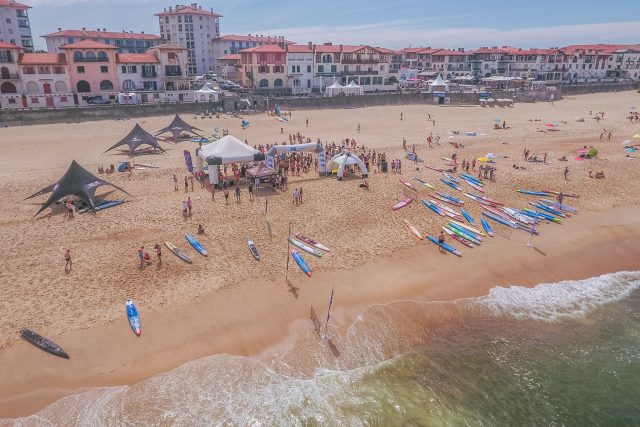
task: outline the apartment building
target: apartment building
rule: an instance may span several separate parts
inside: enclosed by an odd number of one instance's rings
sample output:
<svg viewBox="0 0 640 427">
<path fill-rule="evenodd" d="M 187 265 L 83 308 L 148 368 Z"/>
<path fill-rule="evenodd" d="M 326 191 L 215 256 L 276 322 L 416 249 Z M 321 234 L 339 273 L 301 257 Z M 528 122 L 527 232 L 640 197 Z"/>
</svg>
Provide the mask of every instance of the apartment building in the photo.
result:
<svg viewBox="0 0 640 427">
<path fill-rule="evenodd" d="M 67 71 L 67 62 L 65 53 L 24 53 L 19 55 L 18 60 L 24 97 L 23 100 L 27 107 L 33 108 L 52 107 L 68 107 L 74 105 L 74 99 L 70 77 Z"/>
<path fill-rule="evenodd" d="M 229 34 L 216 38 L 211 42 L 214 58 L 214 67 L 213 71 L 218 74 L 222 73 L 222 65 L 218 60 L 219 58 L 235 54 L 245 49 L 267 45 L 276 45 L 283 48 L 288 44 L 294 44 L 282 36 L 258 35 L 247 34 L 249 35 L 241 35 Z"/>
<path fill-rule="evenodd" d="M 22 91 L 21 82 L 21 77 L 18 62 L 18 57 L 22 49 L 13 44 L 0 41 L 0 108 L 14 108 L 21 105 L 21 101 L 19 95 Z"/>
<path fill-rule="evenodd" d="M 285 70 L 286 64 L 286 56 L 285 49 L 276 45 L 265 45 L 247 49 L 240 50 L 240 63 L 242 74 L 242 84 L 253 88 L 257 93 L 266 94 L 287 94 L 289 91 L 285 84 L 287 77 Z"/>
<path fill-rule="evenodd" d="M 310 42 L 308 45 L 302 45 L 290 44 L 285 46 L 286 60 L 286 73 L 287 77 L 286 86 L 290 89 L 292 94 L 297 95 L 309 94 L 312 90 L 312 84 L 314 76 L 314 55 L 313 46 Z"/>
<path fill-rule="evenodd" d="M 203 74 L 214 70 L 216 65 L 213 48 L 211 42 L 220 36 L 219 20 L 222 16 L 210 10 L 204 9 L 196 3 L 188 5 L 182 5 L 170 6 L 162 12 L 154 14 L 159 18 L 160 35 L 167 42 L 181 45 L 187 49 L 187 58 L 186 71 L 188 75 Z"/>
<path fill-rule="evenodd" d="M 149 49 L 162 43 L 162 39 L 159 35 L 141 33 L 127 32 L 115 32 L 107 31 L 104 28 L 93 31 L 83 28 L 80 30 L 63 30 L 59 27 L 57 32 L 46 34 L 42 36 L 46 42 L 48 52 L 53 53 L 57 53 L 61 52 L 60 47 L 64 45 L 72 44 L 80 41 L 87 40 L 114 46 L 118 53 L 144 53 Z"/>
<path fill-rule="evenodd" d="M 33 52 L 34 47 L 30 24 L 29 20 L 28 11 L 32 7 L 12 0 L 0 0 L 0 42 L 9 43 L 21 47 L 26 52 Z"/>
</svg>

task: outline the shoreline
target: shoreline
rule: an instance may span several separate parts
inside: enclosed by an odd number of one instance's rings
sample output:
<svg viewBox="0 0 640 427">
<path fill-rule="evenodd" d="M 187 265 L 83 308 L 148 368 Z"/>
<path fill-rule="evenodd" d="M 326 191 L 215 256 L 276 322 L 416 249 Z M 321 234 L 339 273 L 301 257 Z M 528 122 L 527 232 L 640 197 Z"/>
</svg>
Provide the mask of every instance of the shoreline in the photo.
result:
<svg viewBox="0 0 640 427">
<path fill-rule="evenodd" d="M 570 279 L 581 279 L 624 270 L 640 270 L 640 206 L 627 206 L 601 211 L 580 212 L 562 225 L 546 224 L 534 239 L 534 249 L 525 247 L 530 235 L 517 231 L 507 239 L 501 237 L 487 238 L 482 248 L 463 250 L 463 258 L 440 255 L 431 243 L 419 242 L 388 257 L 381 257 L 351 269 L 321 270 L 311 280 L 299 274 L 290 274 L 290 283 L 299 290 L 296 298 L 281 279 L 275 284 L 264 280 L 243 282 L 238 286 L 210 292 L 181 306 L 160 307 L 147 313 L 141 305 L 142 337 L 136 338 L 130 331 L 125 316 L 106 325 L 73 330 L 51 338 L 71 353 L 71 360 L 58 359 L 35 349 L 25 342 L 20 342 L 0 354 L 0 418 L 31 415 L 62 397 L 98 387 L 132 384 L 205 356 L 223 353 L 267 359 L 279 353 L 312 327 L 308 318 L 309 306 L 313 305 L 320 317 L 325 312 L 332 286 L 336 289 L 331 323 L 342 327 L 351 324 L 361 311 L 372 305 L 400 300 L 437 301 L 483 296 L 493 287 L 517 285 L 528 286 Z"/>
</svg>

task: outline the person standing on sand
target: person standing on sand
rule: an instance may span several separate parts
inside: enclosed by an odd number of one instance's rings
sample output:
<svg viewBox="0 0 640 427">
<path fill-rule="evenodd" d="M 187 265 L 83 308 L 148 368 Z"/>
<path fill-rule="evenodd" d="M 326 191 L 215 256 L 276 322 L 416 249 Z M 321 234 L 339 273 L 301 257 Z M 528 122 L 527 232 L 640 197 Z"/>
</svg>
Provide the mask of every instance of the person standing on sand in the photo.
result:
<svg viewBox="0 0 640 427">
<path fill-rule="evenodd" d="M 72 268 L 72 260 L 71 256 L 70 249 L 66 249 L 64 257 L 65 259 L 65 272 L 70 272 Z"/>
<path fill-rule="evenodd" d="M 178 191 L 179 187 L 178 189 L 178 180 L 176 175 L 174 173 L 173 177 L 174 185 L 174 191 Z"/>
<path fill-rule="evenodd" d="M 191 187 L 191 192 L 195 191 L 194 190 L 194 178 L 192 174 L 189 178 Z"/>
<path fill-rule="evenodd" d="M 568 180 L 569 169 L 568 166 L 566 166 L 564 172 L 564 176 L 565 180 Z"/>
<path fill-rule="evenodd" d="M 223 192 L 225 199 L 225 204 L 228 204 L 229 192 L 227 188 L 225 187 Z"/>
<path fill-rule="evenodd" d="M 184 176 L 184 179 L 185 193 L 189 192 L 188 191 L 189 186 L 188 181 L 188 176 Z"/>
<path fill-rule="evenodd" d="M 253 191 L 253 184 L 250 183 L 248 186 L 249 200 L 249 201 L 253 201 L 254 200 Z"/>
<path fill-rule="evenodd" d="M 562 204 L 564 199 L 564 195 L 563 192 L 559 192 L 558 196 L 557 197 L 558 203 Z"/>
<path fill-rule="evenodd" d="M 189 196 L 186 203 L 187 205 L 187 212 L 189 217 L 193 216 L 192 215 L 192 201 Z"/>
<path fill-rule="evenodd" d="M 404 120 L 403 119 L 403 112 L 401 112 L 400 115 L 400 121 Z"/>
<path fill-rule="evenodd" d="M 300 204 L 304 203 L 303 202 L 303 188 L 301 187 L 300 186 L 298 195 L 299 203 Z"/>
<path fill-rule="evenodd" d="M 155 243 L 154 248 L 156 250 L 156 254 L 158 259 L 158 264 L 161 264 L 162 262 L 162 254 L 161 245 Z"/>
<path fill-rule="evenodd" d="M 357 133 L 360 133 L 361 131 L 361 127 L 359 123 L 358 122 L 357 129 Z"/>
<path fill-rule="evenodd" d="M 144 246 L 141 246 L 138 250 L 138 256 L 140 263 L 140 267 L 143 267 L 144 265 L 144 257 L 145 259 L 144 252 Z"/>
<path fill-rule="evenodd" d="M 240 187 L 237 185 L 234 191 L 234 193 L 236 200 L 237 203 L 240 203 L 240 198 L 241 194 Z"/>
<path fill-rule="evenodd" d="M 440 231 L 440 233 L 438 237 L 438 244 L 439 252 L 441 253 L 445 253 L 444 248 L 443 246 L 445 242 L 445 238 L 444 233 L 443 231 Z"/>
<path fill-rule="evenodd" d="M 307 117 L 305 123 L 306 123 L 306 127 L 309 127 L 309 120 Z"/>
<path fill-rule="evenodd" d="M 65 206 L 67 210 L 67 212 L 68 218 L 73 218 L 73 206 L 69 198 L 65 202 Z"/>
</svg>

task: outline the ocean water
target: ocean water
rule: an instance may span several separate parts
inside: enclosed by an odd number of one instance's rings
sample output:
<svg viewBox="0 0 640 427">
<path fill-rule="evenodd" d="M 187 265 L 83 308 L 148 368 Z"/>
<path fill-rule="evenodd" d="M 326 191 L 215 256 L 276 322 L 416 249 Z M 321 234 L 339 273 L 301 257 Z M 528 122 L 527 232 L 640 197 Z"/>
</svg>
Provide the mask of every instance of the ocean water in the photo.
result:
<svg viewBox="0 0 640 427">
<path fill-rule="evenodd" d="M 102 388 L 62 399 L 34 416 L 4 422 L 17 425 L 142 425 L 305 426 L 328 425 L 379 426 L 521 426 L 525 425 L 610 426 L 640 426 L 640 272 L 621 272 L 583 280 L 544 284 L 533 287 L 494 287 L 486 297 L 445 302 L 424 303 L 401 301 L 368 307 L 353 324 L 330 330 L 332 346 L 310 334 L 301 338 L 287 352 L 270 361 L 222 354 L 203 358 L 129 387 Z"/>
</svg>

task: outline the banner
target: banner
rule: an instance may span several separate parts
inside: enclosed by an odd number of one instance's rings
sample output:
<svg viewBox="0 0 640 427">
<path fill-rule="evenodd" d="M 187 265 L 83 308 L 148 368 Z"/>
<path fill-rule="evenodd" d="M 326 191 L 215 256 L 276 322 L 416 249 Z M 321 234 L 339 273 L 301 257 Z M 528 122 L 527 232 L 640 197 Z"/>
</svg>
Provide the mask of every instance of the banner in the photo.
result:
<svg viewBox="0 0 640 427">
<path fill-rule="evenodd" d="M 323 175 L 327 173 L 326 166 L 326 155 L 325 151 L 323 151 L 318 154 L 318 170 L 319 174 Z"/>
<path fill-rule="evenodd" d="M 265 156 L 266 165 L 271 168 L 274 169 L 276 169 L 275 164 L 275 160 L 274 156 L 268 155 Z"/>
<path fill-rule="evenodd" d="M 192 158 L 190 153 L 188 150 L 184 150 L 184 155 L 185 161 L 187 168 L 190 173 L 193 173 L 193 169 Z"/>
</svg>

